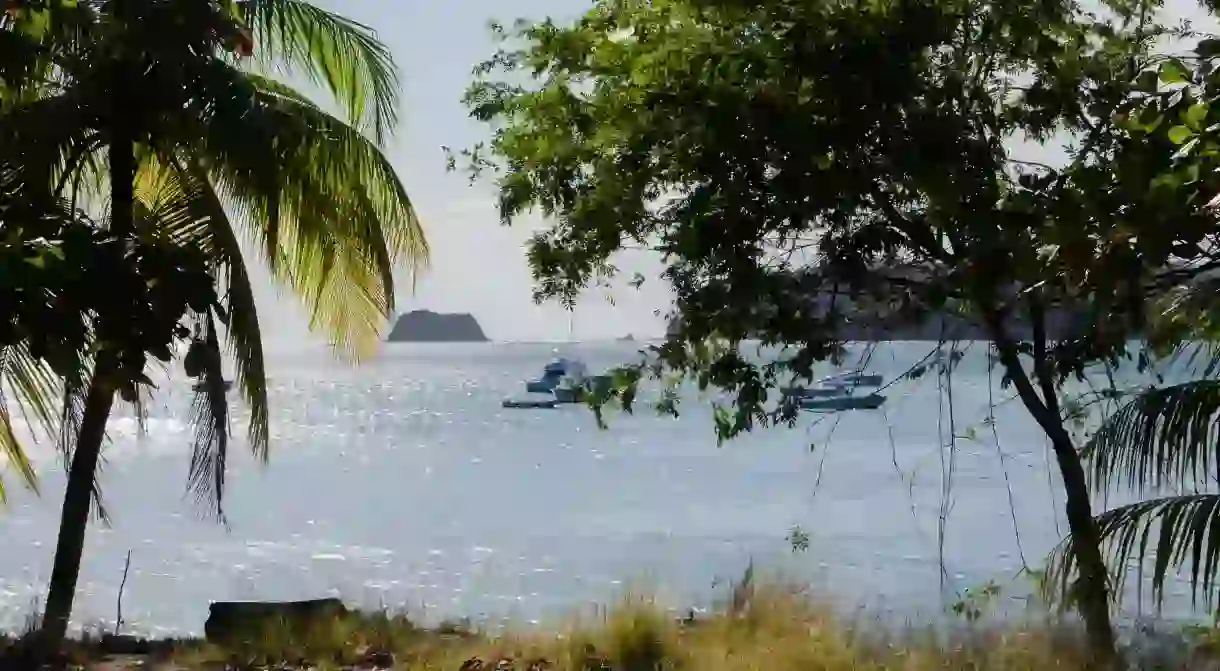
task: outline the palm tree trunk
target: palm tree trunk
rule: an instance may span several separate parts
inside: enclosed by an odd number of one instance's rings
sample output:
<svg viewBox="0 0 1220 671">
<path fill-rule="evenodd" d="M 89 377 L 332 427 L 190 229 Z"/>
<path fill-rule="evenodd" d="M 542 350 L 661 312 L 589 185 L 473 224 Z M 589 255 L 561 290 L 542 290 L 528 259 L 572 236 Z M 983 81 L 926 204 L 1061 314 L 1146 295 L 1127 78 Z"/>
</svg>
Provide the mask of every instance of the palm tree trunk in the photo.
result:
<svg viewBox="0 0 1220 671">
<path fill-rule="evenodd" d="M 105 430 L 114 399 L 113 376 L 121 363 L 113 352 L 102 351 L 97 357 L 86 398 L 84 413 L 75 445 L 67 483 L 55 556 L 41 635 L 42 649 L 48 653 L 58 651 L 64 640 L 71 614 L 78 579 L 94 489 L 97 466 L 105 437 Z M 111 197 L 110 231 L 117 236 L 129 235 L 134 230 L 134 180 L 136 166 L 133 137 L 120 102 L 125 99 L 122 85 L 114 89 L 115 113 L 111 123 L 113 133 L 109 150 Z"/>
<path fill-rule="evenodd" d="M 104 384 L 104 371 L 96 371 L 87 395 L 84 413 L 69 472 L 49 591 L 42 626 L 42 640 L 48 652 L 58 650 L 65 637 L 73 605 L 92 502 L 95 475 L 107 422 L 113 402 L 113 392 Z"/>
</svg>

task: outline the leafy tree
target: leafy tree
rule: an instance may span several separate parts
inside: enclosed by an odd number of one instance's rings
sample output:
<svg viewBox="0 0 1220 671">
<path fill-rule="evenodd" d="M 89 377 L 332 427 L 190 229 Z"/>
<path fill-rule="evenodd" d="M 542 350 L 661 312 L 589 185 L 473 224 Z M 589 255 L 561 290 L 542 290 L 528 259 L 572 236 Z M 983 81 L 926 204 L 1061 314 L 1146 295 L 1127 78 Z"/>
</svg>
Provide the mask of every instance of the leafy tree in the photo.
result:
<svg viewBox="0 0 1220 671">
<path fill-rule="evenodd" d="M 428 251 L 408 196 L 380 148 L 396 120 L 397 84 L 391 56 L 370 29 L 300 0 L 191 0 L 170 3 L 153 0 L 32 0 L 10 3 L 0 45 L 11 58 L 0 120 L 0 163 L 15 167 L 26 184 L 109 203 L 108 232 L 117 238 L 151 236 L 205 251 L 221 294 L 221 311 L 196 315 L 186 367 L 203 382 L 195 405 L 197 430 L 190 472 L 191 488 L 214 503 L 220 516 L 228 438 L 220 353 L 221 332 L 227 333 L 240 389 L 251 408 L 249 444 L 257 456 L 267 455 L 268 418 L 261 336 L 249 278 L 238 241 L 243 234 L 253 240 L 275 278 L 300 295 L 311 315 L 311 326 L 326 329 L 338 350 L 354 357 L 368 351 L 393 307 L 393 269 L 404 262 L 418 268 Z M 71 466 L 43 630 L 50 646 L 62 641 L 70 614 L 106 423 L 116 391 L 143 369 L 144 359 L 124 360 L 104 350 L 94 354 L 89 376 L 67 382 L 64 403 Z M 309 80 L 333 96 L 342 116 L 332 114 L 267 72 L 284 72 Z M 97 315 L 93 328 L 122 340 L 140 337 L 131 324 Z"/>
<path fill-rule="evenodd" d="M 1153 54 L 1152 45 L 1170 32 L 1155 22 L 1155 3 L 1108 1 L 1101 16 L 1066 1 L 902 0 L 828 2 L 701 0 L 604 0 L 573 24 L 524 23 L 504 35 L 504 47 L 482 66 L 465 100 L 473 116 L 494 126 L 493 140 L 465 152 L 476 177 L 486 168 L 495 171 L 505 223 L 534 208 L 553 221 L 529 248 L 539 298 L 571 299 L 592 281 L 614 273 L 613 256 L 626 246 L 651 248 L 663 255 L 679 308 L 667 341 L 621 372 L 619 400 L 629 407 L 639 379 L 671 371 L 732 393 L 735 403 L 716 412 L 720 437 L 796 419 L 798 404 L 775 387 L 811 380 L 814 363 L 833 358 L 863 313 L 887 329 L 903 328 L 943 313 L 989 340 L 1004 377 L 1048 438 L 1064 481 L 1075 579 L 1068 590 L 1102 659 L 1114 656 L 1107 577 L 1083 462 L 1067 426 L 1060 390 L 1094 366 L 1114 367 L 1129 356 L 1127 337 L 1145 329 L 1148 302 L 1198 271 L 1180 260 L 1215 248 L 1215 216 L 1203 206 L 1218 184 L 1214 172 L 1177 173 L 1180 133 L 1136 132 L 1152 122 L 1128 112 L 1174 78 L 1177 62 Z M 1052 164 L 1024 160 L 1017 146 L 1066 142 L 1065 158 Z M 740 347 L 750 337 L 779 348 L 780 355 L 760 362 Z M 1073 325 L 1057 317 L 1065 312 L 1085 317 Z"/>
</svg>

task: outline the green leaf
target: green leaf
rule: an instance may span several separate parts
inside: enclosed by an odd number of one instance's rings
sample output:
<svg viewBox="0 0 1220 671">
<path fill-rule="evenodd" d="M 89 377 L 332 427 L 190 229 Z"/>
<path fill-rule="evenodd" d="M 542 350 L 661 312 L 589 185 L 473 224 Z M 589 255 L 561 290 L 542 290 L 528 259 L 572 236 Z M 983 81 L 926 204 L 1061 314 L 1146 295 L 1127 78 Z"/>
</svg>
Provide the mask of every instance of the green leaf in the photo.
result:
<svg viewBox="0 0 1220 671">
<path fill-rule="evenodd" d="M 1158 74 L 1161 82 L 1167 84 L 1185 83 L 1190 81 L 1190 72 L 1183 62 L 1177 59 L 1169 59 L 1160 65 Z"/>
<path fill-rule="evenodd" d="M 1183 115 L 1185 123 L 1191 129 L 1197 132 L 1201 129 L 1209 111 L 1209 106 L 1201 101 L 1192 105 L 1185 111 Z M 1176 143 L 1181 145 L 1181 142 Z"/>
<path fill-rule="evenodd" d="M 1170 141 L 1177 145 L 1183 144 L 1194 136 L 1196 134 L 1190 128 L 1181 125 L 1177 125 L 1170 128 L 1167 134 Z"/>
<path fill-rule="evenodd" d="M 1150 133 L 1156 130 L 1164 120 L 1164 116 L 1156 106 L 1152 105 L 1146 105 L 1137 114 L 1132 117 L 1133 122 L 1141 129 L 1145 132 Z"/>
<path fill-rule="evenodd" d="M 1136 77 L 1135 86 L 1137 90 L 1147 93 L 1155 92 L 1157 88 L 1158 74 L 1152 70 L 1145 70 Z"/>
</svg>

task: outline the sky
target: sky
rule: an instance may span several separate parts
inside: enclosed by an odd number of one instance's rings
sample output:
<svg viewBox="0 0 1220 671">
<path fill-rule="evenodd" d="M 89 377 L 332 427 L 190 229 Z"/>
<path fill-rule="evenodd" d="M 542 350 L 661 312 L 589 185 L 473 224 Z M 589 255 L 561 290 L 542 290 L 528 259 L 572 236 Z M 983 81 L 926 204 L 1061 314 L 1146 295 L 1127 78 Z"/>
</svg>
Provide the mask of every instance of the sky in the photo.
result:
<svg viewBox="0 0 1220 671">
<path fill-rule="evenodd" d="M 488 128 L 469 118 L 460 98 L 472 79 L 472 68 L 496 49 L 487 24 L 493 19 L 509 26 L 516 18 L 573 20 L 591 5 L 590 0 L 446 0 L 440 3 L 417 0 L 315 0 L 318 4 L 372 27 L 392 50 L 402 80 L 401 122 L 389 155 L 412 198 L 432 249 L 431 266 L 412 287 L 407 275 L 398 283 L 398 311 L 429 309 L 442 312 L 469 312 L 475 316 L 491 339 L 505 341 L 614 338 L 630 333 L 639 336 L 662 334 L 670 299 L 667 287 L 654 279 L 638 290 L 625 286 L 586 295 L 571 316 L 559 305 L 535 305 L 531 293 L 533 285 L 525 257 L 525 245 L 532 232 L 544 224 L 538 217 L 507 227 L 500 225 L 490 184 L 471 186 L 463 173 L 447 173 L 442 146 L 465 148 L 488 137 Z M 256 274 L 264 286 L 258 298 L 269 351 L 321 344 L 324 340 L 310 334 L 295 298 L 277 291 L 263 272 Z M 1169 0 L 1165 9 L 1171 17 L 1192 19 L 1200 29 L 1215 28 L 1193 0 Z M 639 255 L 619 261 L 627 279 L 637 271 L 655 279 L 662 268 L 658 260 Z"/>
</svg>

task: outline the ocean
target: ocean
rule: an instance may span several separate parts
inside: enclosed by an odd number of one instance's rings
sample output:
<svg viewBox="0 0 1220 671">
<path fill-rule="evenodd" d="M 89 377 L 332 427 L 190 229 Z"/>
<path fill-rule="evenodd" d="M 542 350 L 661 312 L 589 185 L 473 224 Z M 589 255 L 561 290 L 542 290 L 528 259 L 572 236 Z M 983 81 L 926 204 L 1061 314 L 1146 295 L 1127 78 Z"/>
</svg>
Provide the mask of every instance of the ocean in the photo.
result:
<svg viewBox="0 0 1220 671">
<path fill-rule="evenodd" d="M 211 600 L 314 598 L 333 594 L 359 606 L 404 609 L 425 620 L 467 616 L 477 622 L 538 622 L 613 601 L 629 591 L 646 592 L 677 608 L 708 608 L 750 564 L 781 579 L 799 581 L 844 607 L 911 620 L 937 617 L 967 589 L 994 580 L 1009 594 L 1022 595 L 1032 586 L 1022 567 L 1038 568 L 1065 531 L 1061 489 L 1042 434 L 989 368 L 984 344 L 973 345 L 946 390 L 934 375 L 893 385 L 882 409 L 805 417 L 793 428 L 769 428 L 717 446 L 709 400 L 687 393 L 680 418 L 661 417 L 641 406 L 633 416 L 610 412 L 608 430 L 599 430 L 589 409 L 519 410 L 500 408 L 556 353 L 583 358 L 594 371 L 630 361 L 639 343 L 387 345 L 377 358 L 355 367 L 332 361 L 323 351 L 270 357 L 272 454 L 266 467 L 252 460 L 244 448 L 244 410 L 238 407 L 225 503 L 229 526 L 217 525 L 185 490 L 190 444 L 190 383 L 179 375 L 161 383 L 142 436 L 129 409 L 113 419 L 102 479 L 111 525 L 90 528 L 74 619 L 77 628 L 112 624 L 126 556 L 132 554 L 122 605 L 128 630 L 155 635 L 200 633 Z M 0 514 L 0 628 L 18 628 L 43 596 L 51 565 L 64 477 L 53 449 L 45 444 L 33 447 L 43 481 L 40 497 L 16 488 L 9 474 L 10 503 Z M 891 343 L 877 346 L 867 368 L 892 380 L 929 352 L 931 344 Z M 794 526 L 809 536 L 809 550 L 794 553 L 788 540 Z M 996 422 L 985 421 L 994 402 Z"/>
</svg>

